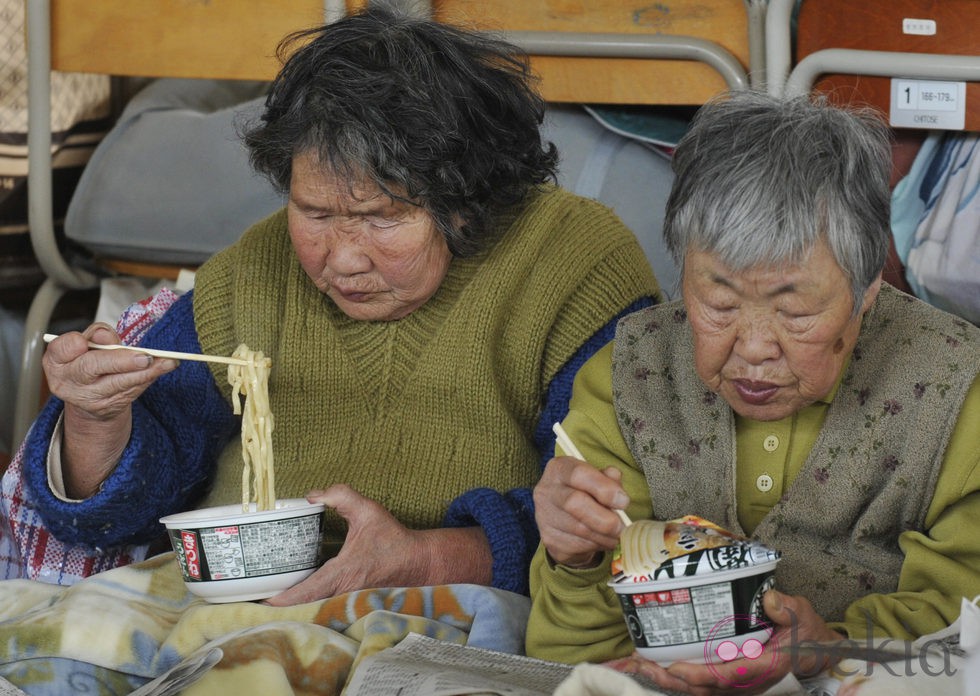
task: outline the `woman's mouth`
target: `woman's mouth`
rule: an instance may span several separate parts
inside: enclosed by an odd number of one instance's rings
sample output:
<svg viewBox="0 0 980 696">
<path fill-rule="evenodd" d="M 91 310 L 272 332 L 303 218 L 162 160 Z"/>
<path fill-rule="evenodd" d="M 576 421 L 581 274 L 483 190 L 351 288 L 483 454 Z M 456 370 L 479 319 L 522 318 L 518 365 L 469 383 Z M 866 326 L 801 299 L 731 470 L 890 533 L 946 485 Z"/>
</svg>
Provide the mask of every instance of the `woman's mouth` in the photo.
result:
<svg viewBox="0 0 980 696">
<path fill-rule="evenodd" d="M 367 299 L 371 293 L 365 291 L 353 289 L 354 288 L 348 289 L 333 286 L 333 291 L 343 299 L 350 302 L 361 302 Z"/>
<path fill-rule="evenodd" d="M 734 388 L 741 399 L 748 404 L 757 405 L 761 405 L 766 403 L 777 393 L 779 386 L 772 383 L 752 380 L 737 379 L 732 381 Z"/>
</svg>

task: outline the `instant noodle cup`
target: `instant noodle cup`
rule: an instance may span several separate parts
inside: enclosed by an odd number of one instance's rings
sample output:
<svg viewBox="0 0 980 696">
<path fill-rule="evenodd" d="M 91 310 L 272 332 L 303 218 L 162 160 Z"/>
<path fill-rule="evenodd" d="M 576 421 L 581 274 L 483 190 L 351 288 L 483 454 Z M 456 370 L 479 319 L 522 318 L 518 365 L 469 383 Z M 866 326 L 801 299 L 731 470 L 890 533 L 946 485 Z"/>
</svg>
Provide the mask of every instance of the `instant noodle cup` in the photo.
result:
<svg viewBox="0 0 980 696">
<path fill-rule="evenodd" d="M 185 584 L 189 591 L 213 603 L 260 600 L 273 596 L 299 582 L 314 572 L 325 560 L 339 551 L 339 545 L 325 545 L 323 539 L 323 515 L 326 505 L 299 498 L 277 500 L 274 509 L 258 511 L 254 502 L 246 512 L 240 503 L 214 507 L 166 516 L 160 520 L 166 526 Z"/>
<path fill-rule="evenodd" d="M 712 523 L 693 516 L 671 521 L 636 521 L 626 529 L 613 562 L 613 577 L 609 582 L 619 599 L 627 627 L 638 654 L 664 665 L 677 661 L 713 663 L 727 662 L 740 655 L 751 657 L 760 655 L 773 630 L 762 608 L 762 595 L 774 585 L 774 572 L 780 557 L 779 552 L 732 534 Z"/>
</svg>

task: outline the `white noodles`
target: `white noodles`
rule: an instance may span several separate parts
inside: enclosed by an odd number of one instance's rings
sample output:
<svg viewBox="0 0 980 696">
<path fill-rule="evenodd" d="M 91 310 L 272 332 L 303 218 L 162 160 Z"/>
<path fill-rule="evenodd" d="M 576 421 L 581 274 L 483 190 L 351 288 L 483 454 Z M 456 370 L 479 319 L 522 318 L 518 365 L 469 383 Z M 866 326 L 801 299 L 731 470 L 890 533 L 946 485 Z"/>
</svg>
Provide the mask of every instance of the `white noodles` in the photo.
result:
<svg viewBox="0 0 980 696">
<path fill-rule="evenodd" d="M 273 510 L 275 503 L 274 465 L 273 459 L 272 434 L 274 423 L 269 403 L 268 386 L 270 362 L 261 351 L 252 351 L 244 343 L 234 350 L 233 357 L 248 361 L 248 365 L 228 365 L 228 380 L 232 387 L 232 400 L 235 414 L 242 416 L 241 440 L 243 461 L 242 492 L 243 511 L 247 512 L 251 501 L 250 484 L 254 480 L 256 510 Z M 244 407 L 240 396 L 244 396 Z"/>
</svg>

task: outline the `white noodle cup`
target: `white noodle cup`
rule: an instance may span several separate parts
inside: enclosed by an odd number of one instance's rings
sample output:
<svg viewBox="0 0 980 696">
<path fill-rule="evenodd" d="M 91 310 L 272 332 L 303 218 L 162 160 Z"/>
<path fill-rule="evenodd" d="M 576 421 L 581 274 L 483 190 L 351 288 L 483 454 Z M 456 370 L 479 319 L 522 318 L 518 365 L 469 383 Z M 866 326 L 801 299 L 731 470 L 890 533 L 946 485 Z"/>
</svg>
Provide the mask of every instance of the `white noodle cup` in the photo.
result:
<svg viewBox="0 0 980 696">
<path fill-rule="evenodd" d="M 774 586 L 774 574 L 779 556 L 775 556 L 770 560 L 744 567 L 652 580 L 648 577 L 619 574 L 608 583 L 618 596 L 628 630 L 638 654 L 665 666 L 676 661 L 716 664 L 730 659 L 745 650 L 745 655 L 751 657 L 750 652 L 759 651 L 755 658 L 774 659 L 771 650 L 762 655 L 760 651 L 774 633 L 762 609 L 762 595 Z"/>
<path fill-rule="evenodd" d="M 336 548 L 329 554 L 323 545 L 323 515 L 326 505 L 297 498 L 278 500 L 273 510 L 257 511 L 254 502 L 246 513 L 241 504 L 219 506 L 165 516 L 160 520 L 166 527 L 186 586 L 190 592 L 212 603 L 263 600 L 289 588 L 312 574 Z"/>
</svg>

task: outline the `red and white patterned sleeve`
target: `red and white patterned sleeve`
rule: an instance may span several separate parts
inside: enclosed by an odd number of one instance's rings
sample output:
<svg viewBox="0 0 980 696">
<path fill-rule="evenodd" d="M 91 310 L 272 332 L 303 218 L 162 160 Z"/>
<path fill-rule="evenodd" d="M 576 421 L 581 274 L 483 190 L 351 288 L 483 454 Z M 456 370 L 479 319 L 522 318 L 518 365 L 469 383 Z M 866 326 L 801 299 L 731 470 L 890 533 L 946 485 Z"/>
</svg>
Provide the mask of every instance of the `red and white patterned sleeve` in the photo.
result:
<svg viewBox="0 0 980 696">
<path fill-rule="evenodd" d="M 22 475 L 23 445 L 21 445 L 0 481 L 0 579 L 25 578 L 61 585 L 70 585 L 88 576 L 143 559 L 148 551 L 146 545 L 109 549 L 102 549 L 61 543 L 48 531 L 24 484 Z M 147 331 L 170 307 L 179 296 L 166 287 L 153 296 L 132 305 L 124 311 L 117 323 L 117 331 L 123 343 L 137 346 Z"/>
</svg>

